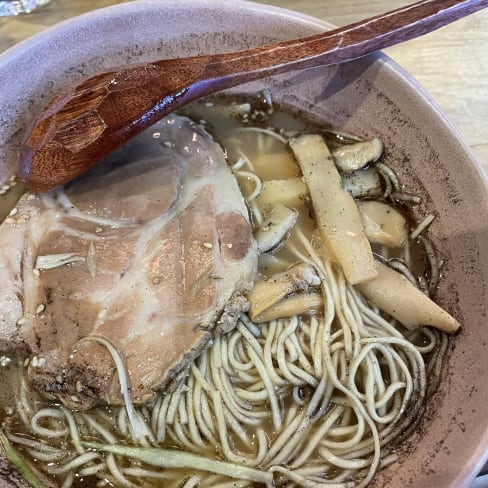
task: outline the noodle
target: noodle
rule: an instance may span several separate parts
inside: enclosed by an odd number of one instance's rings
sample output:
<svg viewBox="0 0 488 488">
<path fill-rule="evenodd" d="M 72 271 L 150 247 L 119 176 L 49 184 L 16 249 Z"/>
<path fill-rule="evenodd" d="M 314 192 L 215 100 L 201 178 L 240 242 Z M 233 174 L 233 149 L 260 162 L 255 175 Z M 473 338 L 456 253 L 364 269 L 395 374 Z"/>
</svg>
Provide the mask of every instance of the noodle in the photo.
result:
<svg viewBox="0 0 488 488">
<path fill-rule="evenodd" d="M 396 460 L 391 450 L 412 431 L 424 409 L 424 401 L 436 388 L 448 342 L 447 336 L 439 331 L 425 328 L 407 331 L 385 317 L 353 286 L 348 283 L 341 269 L 326 256 L 318 239 L 304 226 L 294 229 L 277 262 L 286 264 L 305 263 L 311 265 L 319 278 L 323 309 L 315 315 L 297 315 L 260 324 L 253 323 L 245 312 L 241 314 L 234 329 L 224 335 L 214 334 L 212 345 L 189 366 L 188 375 L 171 393 L 157 395 L 153 402 L 142 407 L 130 404 L 128 379 L 122 359 L 108 342 L 96 337 L 86 338 L 101 342 L 113 354 L 126 403 L 125 407 L 100 408 L 89 412 L 77 412 L 55 405 L 40 408 L 36 399 L 29 396 L 23 380 L 17 407 L 18 424 L 25 423 L 32 435 L 17 435 L 15 422 L 9 427 L 8 440 L 27 450 L 43 471 L 54 474 L 61 487 L 69 488 L 81 477 L 92 478 L 101 486 L 110 483 L 129 488 L 156 486 L 192 488 L 209 486 L 223 488 L 252 486 L 252 476 L 261 472 L 267 481 L 274 473 L 277 486 L 347 488 L 367 486 L 379 468 Z M 218 468 L 170 468 L 117 452 L 118 447 L 130 449 L 159 449 L 203 455 Z M 263 222 L 263 213 L 255 201 L 263 187 L 258 161 L 238 147 L 234 151 L 238 156 L 232 168 L 236 177 L 252 182 L 247 197 L 256 224 Z M 404 199 L 396 174 L 385 163 L 375 163 L 385 183 L 384 198 Z M 251 127 L 238 130 L 254 134 L 264 150 L 273 143 L 284 144 L 288 141 L 273 130 Z M 411 251 L 408 242 L 402 251 L 405 261 L 383 257 L 384 261 L 404 274 L 413 284 L 420 286 L 410 267 Z M 431 270 L 431 292 L 438 285 L 439 267 L 432 244 L 420 235 L 426 247 Z M 222 474 L 231 471 L 236 464 L 249 471 L 251 478 L 232 480 Z M 413 232 L 415 238 L 431 224 L 428 218 Z M 113 226 L 111 220 L 92 217 L 91 222 Z M 71 205 L 64 191 L 57 196 L 63 205 Z M 104 445 L 98 450 L 92 451 L 93 442 Z"/>
<path fill-rule="evenodd" d="M 203 353 L 192 368 L 187 383 L 187 402 L 180 402 L 184 396 L 181 388 L 169 396 L 159 398 L 153 407 L 151 428 L 159 431 L 152 434 L 159 444 L 168 436 L 163 432 L 165 424 L 179 434 L 175 436 L 180 444 L 193 452 L 208 444 L 209 430 L 203 436 L 195 433 L 199 425 L 207 425 L 202 419 L 200 406 L 202 401 L 192 402 L 191 398 L 207 397 L 210 410 L 215 417 L 214 429 L 218 434 L 217 442 L 225 459 L 235 463 L 256 466 L 260 464 L 275 472 L 277 464 L 288 464 L 293 470 L 306 468 L 308 460 L 317 449 L 325 464 L 355 472 L 368 467 L 373 471 L 379 461 L 379 441 L 391 436 L 395 420 L 410 401 L 414 387 L 413 376 L 421 380 L 420 390 L 425 388 L 425 373 L 421 356 L 415 347 L 405 339 L 389 336 L 360 338 L 358 346 L 360 350 L 349 366 L 348 381 L 344 384 L 345 367 L 341 360 L 347 350 L 342 334 L 313 333 L 317 341 L 331 341 L 330 346 L 337 345 L 333 354 L 324 354 L 321 360 L 315 357 L 315 362 L 321 362 L 323 375 L 311 382 L 308 372 L 301 368 L 298 361 L 287 364 L 286 359 L 289 354 L 284 346 L 285 340 L 293 336 L 295 349 L 301 342 L 297 336 L 300 321 L 295 317 L 287 321 L 281 320 L 262 326 L 263 332 L 260 337 L 255 337 L 241 320 L 236 328 L 225 341 Z M 275 420 L 276 436 L 268 447 L 262 429 L 256 431 L 258 449 L 252 453 L 252 446 L 247 443 L 246 452 L 239 451 L 228 442 L 235 435 L 243 441 L 255 421 L 245 413 L 247 408 L 261 419 L 264 411 L 249 409 L 253 402 L 262 401 L 262 393 L 257 399 L 249 395 L 244 404 L 238 402 L 237 384 L 240 391 L 247 391 L 239 369 L 233 368 L 231 360 L 225 365 L 217 359 L 227 356 L 235 358 L 235 352 L 221 350 L 237 342 L 244 343 L 247 354 L 263 384 Z M 314 393 L 304 408 L 300 399 L 293 416 L 281 420 L 281 408 L 270 375 L 279 379 L 280 391 L 288 390 L 287 401 L 294 401 L 293 387 L 317 384 Z M 71 417 L 88 419 L 85 426 L 92 436 L 101 436 L 112 444 L 119 435 L 84 413 L 74 413 Z M 86 452 L 61 467 L 50 471 L 57 473 L 67 472 L 70 468 L 84 465 L 99 459 L 100 455 Z M 125 486 L 133 486 L 126 476 L 132 476 L 122 469 L 114 458 L 107 456 L 107 468 L 113 477 Z M 57 421 L 63 416 L 53 408 L 37 412 L 35 419 L 51 416 Z M 362 369 L 366 371 L 364 386 L 366 393 L 359 391 L 356 377 Z M 349 408 L 353 413 L 349 418 L 349 425 L 335 426 Z M 261 362 L 260 356 L 266 343 L 269 357 L 268 368 Z M 193 433 L 187 440 L 184 434 L 190 418 L 194 418 Z M 335 293 L 335 299 L 343 308 L 346 293 Z M 325 322 L 314 316 L 309 325 L 325 327 Z M 320 412 L 324 397 L 331 397 L 331 406 Z M 298 475 L 279 469 L 280 473 L 295 481 Z M 313 360 L 302 350 L 307 365 Z M 89 469 L 98 472 L 103 468 L 98 465 Z M 349 330 L 351 337 L 358 334 L 358 330 Z M 386 359 L 386 369 L 378 367 Z M 347 315 L 355 316 L 349 306 Z M 373 439 L 369 439 L 368 430 L 373 433 Z M 335 388 L 327 388 L 331 381 Z M 75 430 L 70 436 L 78 437 Z M 243 424 L 247 426 L 245 430 L 239 427 Z M 317 350 L 314 343 L 310 350 Z M 386 424 L 383 429 L 377 424 Z"/>
</svg>

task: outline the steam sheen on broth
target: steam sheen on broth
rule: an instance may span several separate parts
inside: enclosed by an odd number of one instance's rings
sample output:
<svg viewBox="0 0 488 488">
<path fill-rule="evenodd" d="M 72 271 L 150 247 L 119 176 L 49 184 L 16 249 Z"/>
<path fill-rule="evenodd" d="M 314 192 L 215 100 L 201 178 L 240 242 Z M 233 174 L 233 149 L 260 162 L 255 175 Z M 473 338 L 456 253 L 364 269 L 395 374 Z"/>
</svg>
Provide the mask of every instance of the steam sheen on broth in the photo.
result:
<svg viewBox="0 0 488 488">
<path fill-rule="evenodd" d="M 408 207 L 419 202 L 419 197 L 405 193 L 392 170 L 381 159 L 379 141 L 366 141 L 359 147 L 360 138 L 310 127 L 283 111 L 276 110 L 266 92 L 260 100 L 237 102 L 209 100 L 192 105 L 184 113 L 206 128 L 221 145 L 248 205 L 260 253 L 258 283 L 249 294 L 250 310 L 237 316 L 236 325 L 223 333 L 215 330 L 211 345 L 187 368 L 188 375 L 169 392 L 159 394 L 147 405 L 98 407 L 88 411 L 74 411 L 55 401 L 47 401 L 27 384 L 25 369 L 42 358 L 6 353 L 2 356 L 2 380 L 6 393 L 2 399 L 4 439 L 23 457 L 27 466 L 47 486 L 203 487 L 302 486 L 365 487 L 378 470 L 396 460 L 395 448 L 414 430 L 428 398 L 436 388 L 449 337 L 443 330 L 453 331 L 457 325 L 434 307 L 428 323 L 421 311 L 407 316 L 374 299 L 385 286 L 402 299 L 423 300 L 430 307 L 428 295 L 436 291 L 440 263 L 426 234 L 431 216 L 416 231 L 408 217 Z M 386 220 L 379 220 L 365 207 L 357 214 L 379 232 L 368 234 L 376 257 L 373 261 L 378 277 L 356 286 L 348 282 L 335 254 L 323 242 L 328 238 L 316 228 L 321 217 L 298 163 L 305 156 L 297 146 L 317 139 L 300 139 L 307 133 L 319 134 L 333 152 L 329 159 L 347 165 L 363 158 L 364 168 L 340 169 L 340 187 L 324 193 L 347 192 L 360 201 L 378 201 Z M 387 229 L 391 214 L 401 210 L 393 231 Z M 125 372 L 119 371 L 121 383 Z"/>
</svg>

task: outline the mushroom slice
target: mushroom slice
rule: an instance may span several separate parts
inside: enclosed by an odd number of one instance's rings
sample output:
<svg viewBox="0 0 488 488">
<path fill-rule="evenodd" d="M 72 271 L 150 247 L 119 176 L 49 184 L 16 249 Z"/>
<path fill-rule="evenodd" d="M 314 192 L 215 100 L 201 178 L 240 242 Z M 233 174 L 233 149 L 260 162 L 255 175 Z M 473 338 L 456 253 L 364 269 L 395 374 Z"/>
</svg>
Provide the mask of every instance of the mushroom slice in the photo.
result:
<svg viewBox="0 0 488 488">
<path fill-rule="evenodd" d="M 370 242 L 396 248 L 402 247 L 408 238 L 408 232 L 406 220 L 402 214 L 396 209 L 384 203 L 376 201 L 366 201 L 358 203 L 359 212 L 365 233 Z"/>
<path fill-rule="evenodd" d="M 380 158 L 383 151 L 383 144 L 381 140 L 377 138 L 375 138 L 370 141 L 364 141 L 342 146 L 336 149 L 332 152 L 336 165 L 340 170 L 349 173 L 365 167 L 368 163 L 376 161 Z"/>
<path fill-rule="evenodd" d="M 255 283 L 254 287 L 248 298 L 250 303 L 249 316 L 253 321 L 259 317 L 263 312 L 280 301 L 287 296 L 298 291 L 308 291 L 309 287 L 320 285 L 320 280 L 312 266 L 307 264 L 299 264 L 285 271 L 280 272 Z"/>
<path fill-rule="evenodd" d="M 277 204 L 272 209 L 265 219 L 255 235 L 258 250 L 260 253 L 269 252 L 278 249 L 284 241 L 295 224 L 299 213 L 294 209 L 289 208 L 281 204 Z"/>
<path fill-rule="evenodd" d="M 267 309 L 261 314 L 254 318 L 254 323 L 259 323 L 268 322 L 272 320 L 306 314 L 312 314 L 318 312 L 323 305 L 323 299 L 321 293 L 301 293 L 285 297 L 280 301 Z"/>
<path fill-rule="evenodd" d="M 461 325 L 444 310 L 430 299 L 401 274 L 377 260 L 376 265 L 378 276 L 368 282 L 358 285 L 358 289 L 374 304 L 408 328 L 412 329 L 421 326 L 431 326 L 448 333 L 455 333 Z"/>
</svg>

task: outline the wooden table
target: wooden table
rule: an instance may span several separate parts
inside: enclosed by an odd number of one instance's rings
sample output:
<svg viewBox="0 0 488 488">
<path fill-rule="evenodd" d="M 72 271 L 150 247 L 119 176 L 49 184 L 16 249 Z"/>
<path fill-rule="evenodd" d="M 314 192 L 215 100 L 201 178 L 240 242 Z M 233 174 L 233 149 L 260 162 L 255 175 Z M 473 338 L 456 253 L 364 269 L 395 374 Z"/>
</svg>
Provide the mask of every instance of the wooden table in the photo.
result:
<svg viewBox="0 0 488 488">
<path fill-rule="evenodd" d="M 450 118 L 452 122 L 462 134 L 488 173 L 488 56 L 486 52 L 488 44 L 488 9 L 423 37 L 386 50 L 388 54 L 415 77 L 434 98 Z M 46 27 L 79 14 L 98 8 L 129 1 L 125 0 L 53 0 L 51 4 L 29 15 L 4 19 L 0 18 L 0 53 L 21 40 L 42 30 Z M 255 0 L 261 3 L 283 7 L 302 12 L 328 21 L 337 25 L 343 25 L 410 3 L 402 0 Z M 476 481 L 475 487 L 488 487 L 488 481 L 482 477 Z"/>
</svg>

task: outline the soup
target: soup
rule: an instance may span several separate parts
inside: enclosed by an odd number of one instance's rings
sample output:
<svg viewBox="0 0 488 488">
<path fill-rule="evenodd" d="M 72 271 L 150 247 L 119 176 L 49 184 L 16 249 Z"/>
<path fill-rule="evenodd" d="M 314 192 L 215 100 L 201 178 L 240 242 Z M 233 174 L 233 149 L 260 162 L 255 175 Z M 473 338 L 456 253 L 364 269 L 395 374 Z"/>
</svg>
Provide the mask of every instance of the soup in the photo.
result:
<svg viewBox="0 0 488 488">
<path fill-rule="evenodd" d="M 207 343 L 163 389 L 148 400 L 133 397 L 128 359 L 107 340 L 89 332 L 89 339 L 110 350 L 123 394 L 110 405 L 83 404 L 84 384 L 73 378 L 74 391 L 46 391 L 32 380 L 32 372 L 44 369 L 47 358 L 27 352 L 2 356 L 3 382 L 10 386 L 2 399 L 4 443 L 20 455 L 22 473 L 54 486 L 162 486 L 175 487 L 314 486 L 331 482 L 336 486 L 367 486 L 379 468 L 395 461 L 397 447 L 415 427 L 439 379 L 449 333 L 456 331 L 459 324 L 427 297 L 436 290 L 442 263 L 426 234 L 433 215 L 417 225 L 410 220 L 409 210 L 421 197 L 404 193 L 395 173 L 381 160 L 382 142 L 313 127 L 274 106 L 267 92 L 254 101 L 205 100 L 187 108 L 184 115 L 209 132 L 224 150 L 227 163 L 241 189 L 250 217 L 257 254 L 255 284 L 241 293 L 246 299 L 243 308 L 223 309 L 232 319 L 214 328 Z M 104 230 L 122 217 L 112 215 L 102 222 L 92 208 L 75 204 L 76 190 L 59 190 L 55 200 L 77 219 L 85 217 Z M 41 255 L 43 266 L 35 266 L 39 274 L 85 266 L 91 274 L 88 257 L 58 255 Z M 223 279 L 214 268 L 196 278 L 189 290 L 195 300 L 209 283 Z M 152 127 L 149 133 L 155 144 L 171 147 L 172 140 L 161 140 L 161 132 Z M 14 209 L 6 220 L 12 223 L 19 215 Z M 203 242 L 204 248 L 213 249 L 214 244 Z"/>
</svg>

